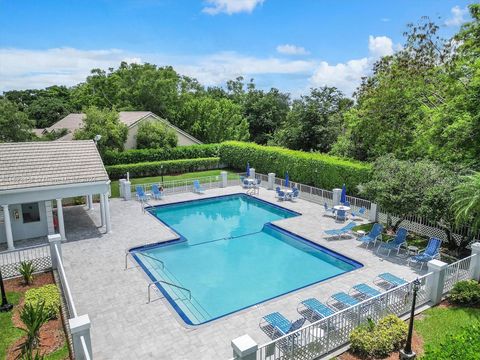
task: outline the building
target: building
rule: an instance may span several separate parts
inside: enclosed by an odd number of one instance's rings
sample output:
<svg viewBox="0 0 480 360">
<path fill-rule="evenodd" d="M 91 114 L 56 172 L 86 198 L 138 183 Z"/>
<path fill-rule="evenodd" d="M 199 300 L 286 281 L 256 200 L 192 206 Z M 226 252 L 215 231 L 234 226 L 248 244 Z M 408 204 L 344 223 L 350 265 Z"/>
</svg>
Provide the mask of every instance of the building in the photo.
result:
<svg viewBox="0 0 480 360">
<path fill-rule="evenodd" d="M 178 139 L 178 145 L 182 146 L 199 144 L 203 143 L 194 137 L 173 125 L 171 123 L 151 112 L 145 111 L 123 111 L 119 113 L 119 120 L 128 127 L 128 136 L 124 148 L 127 149 L 132 149 L 136 148 L 136 135 L 140 124 L 145 121 L 161 121 L 168 127 L 176 132 Z M 72 140 L 74 131 L 78 129 L 82 126 L 85 114 L 81 113 L 73 113 L 68 115 L 50 127 L 43 129 L 35 129 L 38 136 L 42 135 L 48 132 L 57 131 L 64 129 L 68 129 L 68 134 L 67 134 L 58 140 Z"/>
<path fill-rule="evenodd" d="M 89 207 L 93 205 L 92 199 L 94 195 L 100 195 L 102 225 L 108 233 L 111 228 L 108 196 L 110 189 L 110 181 L 99 153 L 94 142 L 90 140 L 81 140 L 77 141 L 30 142 L 18 143 L 0 143 L 0 243 L 7 243 L 9 249 L 14 249 L 14 241 L 42 237 L 59 232 L 63 240 L 66 240 L 62 199 L 80 196 L 87 196 Z"/>
</svg>

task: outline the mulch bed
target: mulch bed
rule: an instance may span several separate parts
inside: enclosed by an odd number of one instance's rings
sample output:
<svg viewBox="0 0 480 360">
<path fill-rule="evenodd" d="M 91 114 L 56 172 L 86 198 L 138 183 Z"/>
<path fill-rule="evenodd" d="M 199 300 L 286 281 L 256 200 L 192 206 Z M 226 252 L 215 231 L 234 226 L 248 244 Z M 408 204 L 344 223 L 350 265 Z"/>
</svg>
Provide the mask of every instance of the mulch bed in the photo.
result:
<svg viewBox="0 0 480 360">
<path fill-rule="evenodd" d="M 49 321 L 43 325 L 40 331 L 40 346 L 38 347 L 39 353 L 43 355 L 51 353 L 58 349 L 64 344 L 66 340 L 61 315 L 57 318 Z M 53 275 L 50 271 L 49 273 L 42 273 L 34 275 L 34 283 L 31 285 L 25 285 L 22 278 L 17 278 L 5 281 L 5 285 L 6 291 L 12 291 L 19 292 L 23 294 L 28 290 L 32 288 L 37 288 L 49 284 L 55 284 Z M 12 321 L 14 325 L 19 328 L 24 328 L 24 325 L 20 319 L 20 312 L 24 303 L 23 295 L 18 305 L 13 310 Z M 7 352 L 7 360 L 15 360 L 20 352 L 18 348 L 20 344 L 22 344 L 24 337 L 22 337 L 10 346 Z"/>
</svg>

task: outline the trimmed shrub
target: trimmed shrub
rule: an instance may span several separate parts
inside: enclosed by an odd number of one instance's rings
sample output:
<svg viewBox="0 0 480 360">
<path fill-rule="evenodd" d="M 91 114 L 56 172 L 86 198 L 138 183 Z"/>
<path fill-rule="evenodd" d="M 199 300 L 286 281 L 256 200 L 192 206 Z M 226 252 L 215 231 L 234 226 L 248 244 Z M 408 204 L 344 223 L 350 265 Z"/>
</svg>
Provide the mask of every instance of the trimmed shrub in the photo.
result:
<svg viewBox="0 0 480 360">
<path fill-rule="evenodd" d="M 376 324 L 372 321 L 368 319 L 368 323 L 361 325 L 353 330 L 350 335 L 351 351 L 363 357 L 383 358 L 387 356 L 392 352 L 399 349 L 402 346 L 407 334 L 408 326 L 401 319 L 394 315 L 388 315 L 383 318 Z"/>
<path fill-rule="evenodd" d="M 210 158 L 203 158 L 178 160 L 151 162 L 146 162 L 131 164 L 117 165 L 107 166 L 106 169 L 109 175 L 110 179 L 118 179 L 124 177 L 127 172 L 129 172 L 131 177 L 139 177 L 158 176 L 162 174 L 161 166 L 163 166 L 163 174 L 175 174 L 216 169 L 220 168 L 220 162 L 218 157 L 212 157 Z"/>
<path fill-rule="evenodd" d="M 480 338 L 480 325 L 474 325 L 469 327 L 464 327 L 458 334 L 448 334 L 445 339 L 439 346 L 434 346 L 427 344 L 425 349 L 425 353 L 422 359 L 427 360 L 448 359 L 475 360 L 479 360 Z"/>
<path fill-rule="evenodd" d="M 247 161 L 260 173 L 274 172 L 281 178 L 288 170 L 291 181 L 310 185 L 329 190 L 340 187 L 345 183 L 350 194 L 354 195 L 358 193 L 357 185 L 368 180 L 371 168 L 369 164 L 344 159 L 320 153 L 311 153 L 270 146 L 263 146 L 251 143 L 230 141 L 220 144 L 220 157 L 222 164 L 241 171 L 245 169 Z"/>
<path fill-rule="evenodd" d="M 22 276 L 25 284 L 28 285 L 33 283 L 33 279 L 34 279 L 33 275 L 36 270 L 34 265 L 32 261 L 21 261 L 18 270 Z"/>
<path fill-rule="evenodd" d="M 25 294 L 25 304 L 29 304 L 35 306 L 39 303 L 44 303 L 44 310 L 48 315 L 49 319 L 55 318 L 59 315 L 60 307 L 60 294 L 56 285 L 52 284 L 48 284 L 41 287 L 27 290 Z"/>
<path fill-rule="evenodd" d="M 203 145 L 180 146 L 172 148 L 148 149 L 139 149 L 127 150 L 122 152 L 112 151 L 106 151 L 103 156 L 103 160 L 106 165 L 132 164 L 134 163 L 160 161 L 171 160 L 217 157 L 219 152 L 219 144 L 201 144 Z"/>
<path fill-rule="evenodd" d="M 461 281 L 455 284 L 448 296 L 449 301 L 456 304 L 463 305 L 472 305 L 480 302 L 480 285 L 477 281 L 473 280 L 468 280 L 464 281 Z"/>
</svg>

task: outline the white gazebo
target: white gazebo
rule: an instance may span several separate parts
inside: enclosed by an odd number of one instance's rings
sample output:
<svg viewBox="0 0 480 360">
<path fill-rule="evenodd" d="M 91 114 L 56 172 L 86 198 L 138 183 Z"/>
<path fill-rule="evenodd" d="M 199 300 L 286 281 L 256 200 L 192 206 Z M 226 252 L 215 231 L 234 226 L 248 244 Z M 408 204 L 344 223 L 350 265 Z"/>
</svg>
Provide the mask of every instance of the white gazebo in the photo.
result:
<svg viewBox="0 0 480 360">
<path fill-rule="evenodd" d="M 0 243 L 6 242 L 9 249 L 14 249 L 14 241 L 39 237 L 54 234 L 57 228 L 63 240 L 66 240 L 62 199 L 83 196 L 87 197 L 88 208 L 93 209 L 93 195 L 100 194 L 100 207 L 102 224 L 107 232 L 111 231 L 109 204 L 108 196 L 110 187 L 110 181 L 94 141 L 63 141 L 43 142 L 8 143 L 0 143 Z M 53 201 L 56 205 L 56 216 L 53 210 L 54 206 Z"/>
</svg>

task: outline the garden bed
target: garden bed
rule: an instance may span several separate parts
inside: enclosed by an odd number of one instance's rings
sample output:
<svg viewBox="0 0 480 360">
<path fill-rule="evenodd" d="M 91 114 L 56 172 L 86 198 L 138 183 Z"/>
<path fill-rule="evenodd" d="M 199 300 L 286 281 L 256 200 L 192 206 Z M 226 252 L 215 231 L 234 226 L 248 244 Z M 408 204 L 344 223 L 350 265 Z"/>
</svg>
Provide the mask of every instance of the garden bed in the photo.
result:
<svg viewBox="0 0 480 360">
<path fill-rule="evenodd" d="M 54 283 L 53 273 L 48 273 L 35 274 L 33 284 L 25 286 L 21 277 L 5 281 L 5 287 L 9 301 L 14 305 L 13 310 L 7 313 L 1 313 L 2 337 L 0 344 L 0 358 L 10 360 L 17 359 L 19 352 L 18 346 L 23 342 L 24 336 L 24 332 L 19 329 L 25 327 L 20 319 L 20 312 L 24 304 L 24 295 L 27 290 Z M 59 360 L 70 359 L 64 328 L 62 316 L 59 316 L 55 319 L 50 320 L 40 329 L 40 344 L 38 348 L 40 354 L 45 355 L 45 360 Z"/>
</svg>

